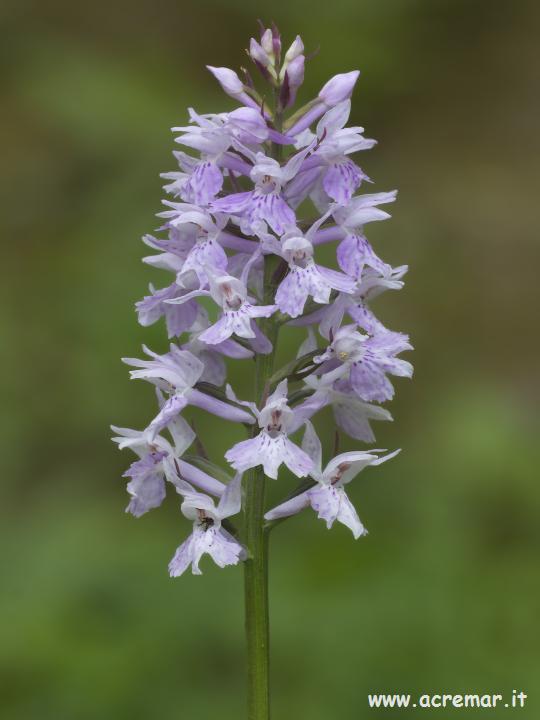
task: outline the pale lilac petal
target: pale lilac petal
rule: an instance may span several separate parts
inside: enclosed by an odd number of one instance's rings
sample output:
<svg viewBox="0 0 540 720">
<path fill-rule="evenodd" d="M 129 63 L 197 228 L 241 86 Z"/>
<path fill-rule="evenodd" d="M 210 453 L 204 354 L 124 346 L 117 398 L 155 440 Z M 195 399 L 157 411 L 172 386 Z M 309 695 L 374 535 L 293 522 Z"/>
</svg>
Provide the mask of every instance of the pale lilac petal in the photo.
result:
<svg viewBox="0 0 540 720">
<path fill-rule="evenodd" d="M 284 438 L 284 442 L 283 461 L 288 468 L 298 477 L 303 477 L 309 474 L 313 469 L 314 464 L 312 459 L 302 450 L 287 438 Z"/>
<path fill-rule="evenodd" d="M 223 313 L 223 315 L 212 325 L 199 336 L 199 340 L 209 345 L 217 345 L 222 343 L 232 335 L 233 329 L 231 319 L 229 313 Z"/>
<path fill-rule="evenodd" d="M 148 427 L 148 431 L 150 439 L 154 439 L 157 434 L 162 430 L 185 408 L 188 403 L 188 401 L 186 397 L 182 395 L 174 395 L 167 400 L 156 417 L 152 421 Z"/>
<path fill-rule="evenodd" d="M 336 518 L 339 511 L 340 499 L 340 492 L 344 492 L 331 486 L 324 486 L 320 485 L 308 491 L 309 501 L 312 507 L 317 513 L 319 518 L 325 520 L 328 528 L 331 528 Z"/>
<path fill-rule="evenodd" d="M 262 464 L 266 476 L 276 480 L 280 465 L 284 462 L 297 477 L 303 477 L 311 470 L 313 463 L 309 457 L 283 435 L 279 435 L 273 438 L 263 431 L 255 438 L 240 442 L 228 451 L 225 456 L 235 469 L 241 472 Z"/>
<path fill-rule="evenodd" d="M 254 336 L 250 341 L 250 344 L 254 352 L 258 354 L 267 354 L 271 353 L 273 349 L 273 345 L 260 329 L 255 321 L 251 320 L 251 326 Z"/>
<path fill-rule="evenodd" d="M 206 535 L 211 534 L 211 541 L 208 543 L 206 551 L 212 558 L 217 565 L 222 568 L 226 566 L 238 564 L 239 561 L 246 559 L 247 555 L 245 548 L 231 535 L 221 527 L 218 531 L 212 528 L 206 532 Z"/>
<path fill-rule="evenodd" d="M 329 397 L 327 393 L 316 393 L 311 396 L 294 408 L 294 420 L 289 431 L 292 433 L 298 429 L 309 419 L 318 412 L 329 404 Z"/>
<path fill-rule="evenodd" d="M 261 454 L 261 438 L 262 432 L 254 438 L 239 442 L 231 448 L 225 454 L 225 458 L 232 466 L 236 471 L 243 472 L 262 463 Z"/>
<path fill-rule="evenodd" d="M 230 481 L 222 495 L 218 507 L 218 514 L 221 519 L 237 514 L 241 510 L 242 474 L 237 474 L 234 479 Z"/>
<path fill-rule="evenodd" d="M 367 534 L 367 531 L 360 520 L 356 511 L 345 492 L 343 491 L 341 495 L 338 513 L 336 519 L 351 530 L 355 539 Z"/>
<path fill-rule="evenodd" d="M 223 385 L 226 379 L 226 367 L 223 358 L 215 352 L 207 351 L 202 350 L 199 354 L 200 359 L 204 362 L 204 371 L 201 377 L 201 381 L 210 383 L 214 385 L 221 386 Z"/>
<path fill-rule="evenodd" d="M 165 317 L 169 338 L 178 336 L 192 327 L 197 317 L 198 307 L 197 302 L 192 300 L 179 305 L 171 305 L 165 301 L 174 299 L 186 293 L 175 282 L 172 285 L 157 291 L 153 290 L 151 295 L 145 297 L 140 301 L 136 303 L 139 323 L 143 326 L 149 326 L 155 323 L 163 316 Z"/>
<path fill-rule="evenodd" d="M 268 224 L 277 235 L 282 235 L 289 229 L 296 225 L 296 219 L 295 214 L 280 194 L 276 192 L 262 193 L 255 191 L 245 211 L 249 226 L 253 229 L 257 222 L 264 221 Z"/>
<path fill-rule="evenodd" d="M 316 133 L 319 138 L 331 136 L 346 125 L 351 111 L 351 103 L 350 99 L 346 99 L 340 102 L 327 112 L 323 116 L 317 125 Z"/>
<path fill-rule="evenodd" d="M 341 486 L 348 483 L 365 468 L 376 463 L 374 462 L 380 459 L 373 453 L 377 451 L 349 451 L 340 454 L 335 457 L 329 462 L 324 471 L 323 476 L 325 482 Z"/>
<path fill-rule="evenodd" d="M 335 162 L 331 165 L 324 174 L 322 182 L 325 191 L 329 196 L 332 199 L 340 205 L 345 205 L 350 201 L 352 196 L 357 190 L 365 176 L 355 163 L 349 160 Z"/>
<path fill-rule="evenodd" d="M 360 278 L 363 269 L 366 264 L 370 267 L 383 274 L 388 271 L 389 266 L 380 259 L 375 253 L 366 238 L 362 235 L 347 235 L 339 245 L 337 251 L 337 258 L 340 268 L 349 275 L 354 278 Z"/>
<path fill-rule="evenodd" d="M 282 281 L 277 289 L 275 299 L 279 310 L 293 318 L 295 318 L 302 314 L 306 302 L 309 295 L 309 282 L 302 268 L 293 267 L 288 274 Z"/>
<path fill-rule="evenodd" d="M 340 272 L 321 266 L 317 265 L 317 271 L 327 285 L 328 285 L 333 289 L 346 293 L 352 293 L 356 287 L 356 283 L 348 276 Z"/>
<path fill-rule="evenodd" d="M 191 534 L 188 539 L 181 545 L 177 549 L 173 558 L 170 562 L 168 567 L 170 576 L 173 577 L 178 577 L 182 575 L 192 562 L 193 556 L 194 537 Z M 200 570 L 198 573 L 193 574 L 200 574 Z"/>
<path fill-rule="evenodd" d="M 186 273 L 195 272 L 201 284 L 207 284 L 207 274 L 205 270 L 206 266 L 213 268 L 218 271 L 224 272 L 227 267 L 228 259 L 226 254 L 222 247 L 212 238 L 207 240 L 198 242 L 192 249 L 188 255 L 178 276 L 177 281 L 182 282 Z"/>
<path fill-rule="evenodd" d="M 149 452 L 145 457 L 133 463 L 124 474 L 124 477 L 130 477 L 131 479 L 127 486 L 127 491 L 132 496 L 126 511 L 138 518 L 148 511 L 161 505 L 165 497 L 165 486 L 163 470 L 160 465 L 161 460 L 166 456 L 166 452 Z"/>
<path fill-rule="evenodd" d="M 165 304 L 164 311 L 167 330 L 169 338 L 177 337 L 191 328 L 196 320 L 199 306 L 195 300 L 191 300 L 183 304 L 175 305 Z"/>
<path fill-rule="evenodd" d="M 333 407 L 334 415 L 337 425 L 347 433 L 352 438 L 363 441 L 367 443 L 374 443 L 375 437 L 370 425 L 370 420 L 391 421 L 392 417 L 389 411 L 384 408 L 366 403 L 356 398 L 353 394 L 349 395 L 335 393 L 332 405 Z"/>
<path fill-rule="evenodd" d="M 301 449 L 312 459 L 313 467 L 310 474 L 316 479 L 320 476 L 322 468 L 322 448 L 320 440 L 311 421 L 306 421 L 306 428 L 302 442 Z"/>
<path fill-rule="evenodd" d="M 320 317 L 319 331 L 322 336 L 327 339 L 330 337 L 331 333 L 336 331 L 340 326 L 346 311 L 348 308 L 350 301 L 347 294 L 340 293 L 336 298 L 333 303 L 329 304 L 327 308 L 323 308 L 322 313 L 322 317 Z"/>
<path fill-rule="evenodd" d="M 394 393 L 394 389 L 391 383 L 380 366 L 369 359 L 365 359 L 361 362 L 354 363 L 351 367 L 350 376 L 350 382 L 357 395 L 364 400 L 369 401 L 384 402 L 393 398 Z"/>
<path fill-rule="evenodd" d="M 187 202 L 205 206 L 209 204 L 222 189 L 223 181 L 223 177 L 221 172 L 215 163 L 210 161 L 203 161 L 197 164 L 191 175 L 183 187 L 182 197 Z"/>
<path fill-rule="evenodd" d="M 186 420 L 180 415 L 178 415 L 168 422 L 167 428 L 173 439 L 175 452 L 177 456 L 181 456 L 185 452 L 195 439 L 195 434 L 193 430 Z"/>
<path fill-rule="evenodd" d="M 288 204 L 293 208 L 297 208 L 303 200 L 307 198 L 311 192 L 316 182 L 318 181 L 323 170 L 321 166 L 315 166 L 301 171 L 286 187 L 284 191 L 284 197 Z"/>
<path fill-rule="evenodd" d="M 223 213 L 234 214 L 243 212 L 248 206 L 253 196 L 253 191 L 246 191 L 248 192 L 235 193 L 213 201 L 211 205 L 212 211 L 223 212 Z"/>
</svg>

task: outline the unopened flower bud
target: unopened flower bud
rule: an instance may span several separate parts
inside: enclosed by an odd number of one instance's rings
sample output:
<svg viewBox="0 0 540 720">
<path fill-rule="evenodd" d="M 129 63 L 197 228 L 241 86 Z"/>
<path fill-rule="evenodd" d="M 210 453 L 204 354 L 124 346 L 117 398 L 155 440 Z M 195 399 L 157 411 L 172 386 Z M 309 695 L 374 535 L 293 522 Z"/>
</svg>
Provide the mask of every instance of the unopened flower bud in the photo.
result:
<svg viewBox="0 0 540 720">
<path fill-rule="evenodd" d="M 300 55 L 304 53 L 304 45 L 301 38 L 298 34 L 295 39 L 287 51 L 285 58 L 285 65 L 291 62 Z"/>
<path fill-rule="evenodd" d="M 231 69 L 223 67 L 215 67 L 207 65 L 207 68 L 214 76 L 220 84 L 225 93 L 231 97 L 238 98 L 244 93 L 244 86 L 236 72 Z"/>
<path fill-rule="evenodd" d="M 360 73 L 356 70 L 350 72 L 336 75 L 325 84 L 319 93 L 318 98 L 328 107 L 332 107 L 345 100 L 351 96 L 352 92 Z"/>
<path fill-rule="evenodd" d="M 253 61 L 261 65 L 265 68 L 270 68 L 268 67 L 272 64 L 272 60 L 262 46 L 252 37 L 250 41 L 250 45 L 249 54 Z"/>
<path fill-rule="evenodd" d="M 271 29 L 266 29 L 262 35 L 261 39 L 261 43 L 262 48 L 267 55 L 273 60 L 274 58 L 274 49 L 273 34 Z"/>
</svg>

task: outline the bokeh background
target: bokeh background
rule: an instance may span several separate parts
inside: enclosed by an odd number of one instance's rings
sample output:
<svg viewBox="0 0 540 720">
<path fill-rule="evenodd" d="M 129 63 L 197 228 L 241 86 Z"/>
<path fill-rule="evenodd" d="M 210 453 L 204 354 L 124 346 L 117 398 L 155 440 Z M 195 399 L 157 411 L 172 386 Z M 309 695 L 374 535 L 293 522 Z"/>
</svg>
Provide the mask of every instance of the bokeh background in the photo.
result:
<svg viewBox="0 0 540 720">
<path fill-rule="evenodd" d="M 167 347 L 163 325 L 144 330 L 137 325 L 133 304 L 158 277 L 139 261 L 145 251 L 139 236 L 155 227 L 161 196 L 159 173 L 173 168 L 171 126 L 185 123 L 188 104 L 204 112 L 232 109 L 203 65 L 239 66 L 257 17 L 276 20 L 289 41 L 300 31 L 308 49 L 321 49 L 310 63 L 302 99 L 308 100 L 331 74 L 359 67 L 363 73 L 354 97 L 354 120 L 381 144 L 360 159 L 378 190 L 401 189 L 392 220 L 370 229 L 369 237 L 387 261 L 411 265 L 405 291 L 382 297 L 375 308 L 389 327 L 410 332 L 414 346 L 415 381 L 398 381 L 393 424 L 378 425 L 378 447 L 404 448 L 398 459 L 358 478 L 350 492 L 371 534 L 356 543 L 342 526 L 330 532 L 309 513 L 277 528 L 273 537 L 271 565 L 273 695 L 275 718 L 458 717 L 461 711 L 367 710 L 367 692 L 525 692 L 530 701 L 516 716 L 538 718 L 539 574 L 538 305 L 538 3 L 532 1 L 416 0 L 299 0 L 262 6 L 242 0 L 205 2 L 161 0 L 75 2 L 19 0 L 1 4 L 3 108 L 0 118 L 3 139 L 2 388 L 0 544 L 0 715 L 7 720 L 163 720 L 244 717 L 244 680 L 241 568 L 221 571 L 207 563 L 202 578 L 168 579 L 167 562 L 189 528 L 173 495 L 162 508 L 137 520 L 123 513 L 126 497 L 122 473 L 132 458 L 118 452 L 109 440 L 109 422 L 143 428 L 154 409 L 151 388 L 130 382 L 119 357 L 138 355 L 143 340 L 159 351 Z M 217 458 L 234 438 L 217 420 L 196 418 L 209 450 Z M 233 376 L 237 391 L 246 396 L 245 367 Z M 293 483 L 287 476 L 271 490 L 277 499 Z M 320 427 L 329 447 L 333 430 L 328 417 Z M 491 718 L 505 717 L 505 709 L 484 713 Z"/>
</svg>

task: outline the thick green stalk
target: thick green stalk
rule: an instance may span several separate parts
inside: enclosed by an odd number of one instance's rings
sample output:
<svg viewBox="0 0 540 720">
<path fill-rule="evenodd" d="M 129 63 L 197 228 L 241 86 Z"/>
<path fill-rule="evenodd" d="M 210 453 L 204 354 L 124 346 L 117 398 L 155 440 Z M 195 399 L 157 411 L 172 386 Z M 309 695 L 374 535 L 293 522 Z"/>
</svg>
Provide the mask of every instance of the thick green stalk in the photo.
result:
<svg viewBox="0 0 540 720">
<path fill-rule="evenodd" d="M 249 557 L 244 564 L 245 602 L 245 624 L 247 644 L 248 679 L 248 720 L 268 720 L 270 716 L 269 695 L 269 618 L 268 595 L 268 534 L 264 528 L 265 491 L 266 481 L 262 466 L 258 466 L 248 473 L 246 482 L 244 539 L 249 552 Z M 262 403 L 268 381 L 273 371 L 275 348 L 278 332 L 278 325 L 271 319 L 261 322 L 261 328 L 274 346 L 274 351 L 267 355 L 256 355 L 255 397 L 258 403 Z M 268 255 L 265 259 L 264 288 L 264 302 L 271 302 L 274 290 L 272 282 L 277 258 Z M 254 427 L 254 434 L 258 432 L 260 428 Z"/>
</svg>

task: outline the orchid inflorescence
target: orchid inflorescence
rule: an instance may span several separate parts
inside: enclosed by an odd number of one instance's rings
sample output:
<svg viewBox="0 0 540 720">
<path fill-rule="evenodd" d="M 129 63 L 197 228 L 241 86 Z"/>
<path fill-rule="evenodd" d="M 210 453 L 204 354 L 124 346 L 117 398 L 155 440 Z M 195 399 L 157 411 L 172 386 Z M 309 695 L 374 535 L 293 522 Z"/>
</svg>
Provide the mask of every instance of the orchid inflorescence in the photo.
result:
<svg viewBox="0 0 540 720">
<path fill-rule="evenodd" d="M 397 454 L 367 449 L 344 452 L 323 463 L 321 444 L 311 419 L 324 408 L 331 406 L 338 429 L 359 442 L 374 443 L 371 421 L 392 419 L 382 404 L 395 394 L 389 376 L 412 376 L 412 365 L 396 356 L 411 348 L 407 335 L 389 330 L 373 314 L 370 302 L 383 291 L 402 289 L 407 266 L 392 267 L 378 257 L 363 232 L 367 224 L 390 217 L 380 206 L 393 202 L 397 192 L 356 193 L 369 178 L 350 156 L 375 145 L 359 127 L 347 127 L 358 70 L 333 76 L 312 100 L 295 112 L 291 111 L 304 76 L 305 55 L 302 39 L 297 37 L 282 58 L 280 34 L 275 27 L 262 29 L 260 41 L 252 38 L 248 53 L 268 86 L 264 96 L 259 94 L 247 70 L 242 77 L 228 68 L 208 67 L 223 89 L 239 106 L 230 112 L 201 115 L 190 108 L 188 125 L 172 128 L 182 149 L 174 152 L 179 168 L 164 175 L 168 195 L 159 231 L 142 239 L 155 252 L 143 261 L 172 274 L 172 283 L 145 296 L 136 306 L 140 324 L 147 327 L 164 317 L 170 342 L 170 351 L 160 355 L 145 347 L 146 359 L 125 358 L 132 376 L 154 384 L 159 411 L 143 431 L 113 427 L 119 447 L 131 449 L 139 458 L 126 470 L 130 500 L 127 511 L 138 517 L 163 503 L 168 482 L 182 497 L 181 511 L 193 524 L 193 532 L 179 547 L 169 565 L 170 576 L 179 576 L 191 565 L 193 573 L 200 574 L 199 561 L 206 552 L 221 568 L 252 557 L 249 533 L 242 534 L 227 518 L 246 512 L 247 485 L 277 478 L 282 465 L 303 481 L 277 508 L 261 510 L 257 521 L 267 526 L 311 506 L 330 528 L 336 520 L 349 527 L 356 539 L 366 532 L 344 488 L 363 468 L 380 464 Z M 224 453 L 235 477 L 206 457 L 188 452 L 197 435 L 182 413 L 190 405 L 246 428 L 249 436 Z M 248 401 L 237 397 L 227 380 L 226 358 L 254 367 L 255 397 Z M 273 368 L 278 331 L 284 324 L 298 329 L 298 352 L 282 369 Z M 320 264 L 316 256 L 319 245 L 336 242 L 337 271 Z M 304 430 L 300 447 L 294 435 Z"/>
</svg>

